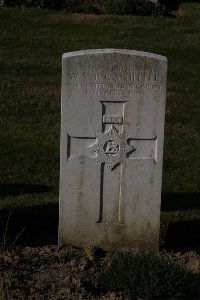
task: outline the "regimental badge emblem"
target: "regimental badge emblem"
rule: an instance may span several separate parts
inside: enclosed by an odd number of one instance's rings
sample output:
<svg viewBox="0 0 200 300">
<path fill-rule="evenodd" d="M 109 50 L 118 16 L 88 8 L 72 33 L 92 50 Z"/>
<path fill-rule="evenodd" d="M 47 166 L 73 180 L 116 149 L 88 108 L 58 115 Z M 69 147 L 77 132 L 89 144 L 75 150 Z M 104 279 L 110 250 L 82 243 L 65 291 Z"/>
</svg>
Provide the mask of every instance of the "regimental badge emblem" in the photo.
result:
<svg viewBox="0 0 200 300">
<path fill-rule="evenodd" d="M 120 133 L 112 124 L 109 129 L 106 132 L 97 134 L 96 141 L 90 148 L 91 151 L 96 152 L 97 156 L 96 158 L 96 162 L 100 164 L 103 163 L 111 170 L 117 166 L 119 164 L 124 162 L 128 154 L 134 151 L 136 149 L 132 146 L 128 145 L 128 144 L 127 140 L 129 136 L 129 132 L 124 132 Z"/>
</svg>

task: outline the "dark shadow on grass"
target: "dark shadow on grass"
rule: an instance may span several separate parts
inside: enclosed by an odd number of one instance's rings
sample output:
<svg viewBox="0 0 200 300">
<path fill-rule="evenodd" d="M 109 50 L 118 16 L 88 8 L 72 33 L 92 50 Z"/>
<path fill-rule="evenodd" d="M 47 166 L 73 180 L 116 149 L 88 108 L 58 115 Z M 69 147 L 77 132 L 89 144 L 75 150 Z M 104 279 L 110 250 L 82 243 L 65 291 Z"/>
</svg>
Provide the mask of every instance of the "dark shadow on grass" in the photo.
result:
<svg viewBox="0 0 200 300">
<path fill-rule="evenodd" d="M 44 205 L 29 207 L 13 208 L 9 219 L 6 240 L 8 245 L 12 244 L 20 232 L 24 229 L 23 233 L 20 236 L 16 243 L 25 246 L 42 246 L 52 244 L 56 245 L 58 241 L 58 204 L 47 204 L 49 205 Z M 200 220 L 193 220 L 189 221 L 178 221 L 169 223 L 163 240 L 163 244 L 162 248 L 169 250 L 185 252 L 191 250 L 200 251 Z M 195 208 L 200 208 L 199 194 L 191 193 L 165 193 L 162 198 L 162 210 L 164 211 L 185 210 Z M 5 232 L 6 225 L 11 209 L 2 209 L 0 212 L 0 243 L 3 239 L 3 236 Z"/>
<path fill-rule="evenodd" d="M 193 220 L 191 221 L 185 221 L 173 222 L 168 225 L 168 227 L 166 235 L 164 239 L 164 243 L 162 247 L 163 248 L 169 251 L 178 251 L 182 252 L 195 251 L 200 254 L 200 220 Z"/>
<path fill-rule="evenodd" d="M 164 193 L 162 194 L 161 211 L 168 211 L 185 210 L 199 208 L 200 210 L 200 193 Z"/>
<path fill-rule="evenodd" d="M 52 187 L 47 185 L 40 185 L 22 184 L 0 184 L 0 195 L 3 196 L 15 196 L 21 194 L 26 194 L 39 193 L 43 193 L 52 191 Z"/>
<path fill-rule="evenodd" d="M 178 220 L 175 222 L 169 222 L 166 228 L 166 232 L 164 233 L 162 249 L 166 249 L 170 251 L 176 251 L 185 252 L 194 250 L 200 253 L 200 219 L 195 219 L 193 220 Z M 161 211 L 166 212 L 181 211 L 185 211 L 193 209 L 200 209 L 200 193 L 163 193 L 162 196 Z"/>
<path fill-rule="evenodd" d="M 14 208 L 10 215 L 10 210 L 4 210 L 0 211 L 0 242 L 2 241 L 5 233 L 6 224 L 8 221 L 8 227 L 6 237 L 6 242 L 8 246 L 12 244 L 21 231 L 24 230 L 16 242 L 16 245 L 31 246 L 31 247 L 49 245 L 56 245 L 58 242 L 58 204 L 49 204 L 47 205 L 30 207 Z"/>
</svg>

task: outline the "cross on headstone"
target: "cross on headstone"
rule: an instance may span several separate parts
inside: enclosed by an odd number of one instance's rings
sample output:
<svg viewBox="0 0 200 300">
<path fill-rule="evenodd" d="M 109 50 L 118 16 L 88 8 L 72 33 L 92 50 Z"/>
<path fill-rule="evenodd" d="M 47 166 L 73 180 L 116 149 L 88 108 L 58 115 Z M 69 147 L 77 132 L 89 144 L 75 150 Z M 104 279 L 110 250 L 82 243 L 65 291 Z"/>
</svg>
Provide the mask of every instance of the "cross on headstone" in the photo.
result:
<svg viewBox="0 0 200 300">
<path fill-rule="evenodd" d="M 68 132 L 67 137 L 67 156 L 68 160 L 72 156 L 77 158 L 83 156 L 93 159 L 95 158 L 97 163 L 101 164 L 100 171 L 100 176 L 101 180 L 100 185 L 99 205 L 97 223 L 123 224 L 122 210 L 123 202 L 123 190 L 122 186 L 123 174 L 123 164 L 126 159 L 151 159 L 156 160 L 156 137 L 152 139 L 134 139 L 133 137 L 129 137 L 128 133 L 124 132 L 124 125 L 122 120 L 125 120 L 124 112 L 124 108 L 127 102 L 102 102 L 102 115 L 101 117 L 102 121 L 101 132 L 97 132 L 100 138 L 94 136 L 92 137 L 85 137 L 71 136 Z M 116 115 L 116 106 L 119 114 L 119 107 L 121 110 L 120 115 Z M 104 114 L 109 111 L 110 116 Z M 124 135 L 123 139 L 120 137 Z M 95 156 L 92 152 L 97 154 Z M 144 154 L 144 148 L 146 153 Z"/>
</svg>

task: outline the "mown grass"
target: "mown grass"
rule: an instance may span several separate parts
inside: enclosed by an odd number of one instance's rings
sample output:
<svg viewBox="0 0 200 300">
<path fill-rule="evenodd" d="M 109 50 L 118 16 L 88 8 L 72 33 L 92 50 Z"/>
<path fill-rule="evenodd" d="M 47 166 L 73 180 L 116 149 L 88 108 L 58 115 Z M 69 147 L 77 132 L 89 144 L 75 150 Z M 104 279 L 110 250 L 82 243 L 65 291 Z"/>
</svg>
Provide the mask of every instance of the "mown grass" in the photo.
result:
<svg viewBox="0 0 200 300">
<path fill-rule="evenodd" d="M 2 214 L 14 207 L 26 207 L 58 202 L 59 170 L 60 93 L 61 77 L 61 55 L 65 52 L 93 48 L 122 48 L 133 49 L 165 55 L 168 59 L 168 79 L 165 136 L 163 177 L 163 209 L 162 220 L 163 228 L 168 228 L 168 224 L 184 223 L 188 221 L 200 223 L 200 211 L 199 190 L 200 166 L 199 162 L 200 138 L 199 124 L 200 66 L 199 52 L 200 46 L 200 3 L 184 3 L 182 7 L 182 16 L 178 18 L 165 18 L 122 16 L 70 15 L 65 13 L 38 9 L 16 9 L 0 8 L 0 15 L 0 106 L 1 112 L 0 129 L 0 205 Z M 187 204 L 187 209 L 179 207 L 181 196 Z M 164 209 L 168 199 L 173 201 L 172 208 Z M 36 189 L 38 185 L 44 187 L 43 191 Z M 50 191 L 44 188 L 51 187 Z"/>
</svg>

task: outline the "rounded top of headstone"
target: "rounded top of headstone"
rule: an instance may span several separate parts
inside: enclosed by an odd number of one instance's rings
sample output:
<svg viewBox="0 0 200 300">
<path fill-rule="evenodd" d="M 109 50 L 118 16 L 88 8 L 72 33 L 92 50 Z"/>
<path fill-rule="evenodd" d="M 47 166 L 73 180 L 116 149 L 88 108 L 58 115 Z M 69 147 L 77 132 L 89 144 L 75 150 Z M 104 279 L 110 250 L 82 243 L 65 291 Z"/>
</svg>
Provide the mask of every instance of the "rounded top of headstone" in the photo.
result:
<svg viewBox="0 0 200 300">
<path fill-rule="evenodd" d="M 86 55 L 99 54 L 115 54 L 113 53 L 120 54 L 131 55 L 147 57 L 157 59 L 164 61 L 167 61 L 167 57 L 160 55 L 152 53 L 140 51 L 124 49 L 113 49 L 106 48 L 104 49 L 92 49 L 76 51 L 65 53 L 64 53 L 62 57 L 65 58 L 76 56 Z"/>
</svg>

